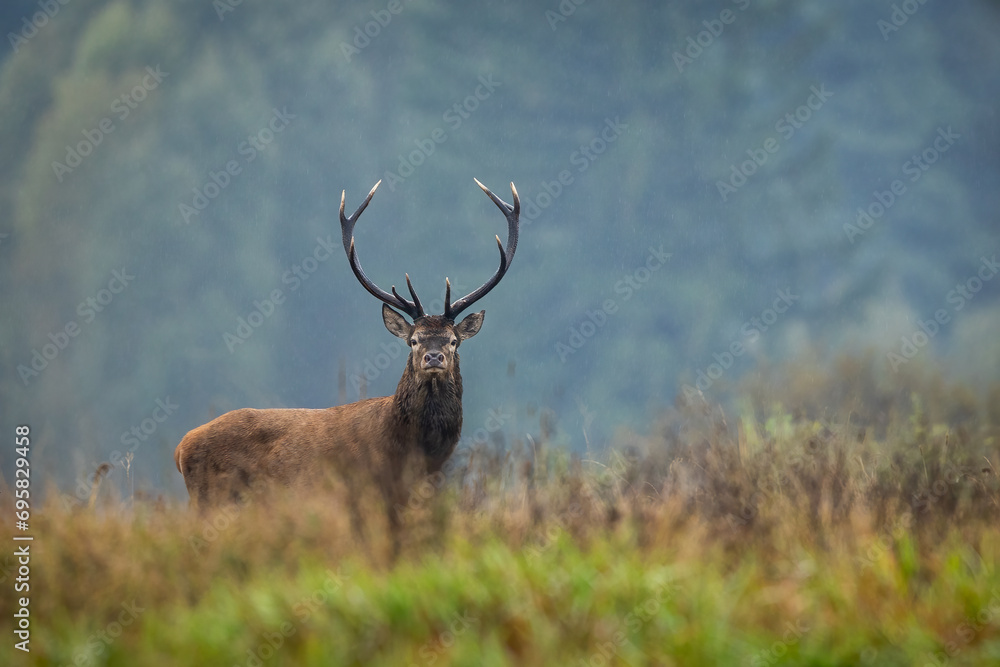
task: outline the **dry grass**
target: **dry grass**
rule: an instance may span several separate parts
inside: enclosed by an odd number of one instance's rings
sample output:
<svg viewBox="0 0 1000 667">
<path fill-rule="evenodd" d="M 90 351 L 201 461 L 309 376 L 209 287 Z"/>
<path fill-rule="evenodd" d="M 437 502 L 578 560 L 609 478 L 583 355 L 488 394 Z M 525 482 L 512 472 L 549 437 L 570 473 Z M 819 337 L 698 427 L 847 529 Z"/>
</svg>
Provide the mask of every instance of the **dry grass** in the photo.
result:
<svg viewBox="0 0 1000 667">
<path fill-rule="evenodd" d="M 35 511 L 32 567 L 33 661 L 39 664 L 279 664 L 671 664 L 979 664 L 1000 658 L 1000 390 L 978 395 L 931 375 L 881 376 L 873 359 L 847 360 L 827 370 L 808 364 L 774 369 L 741 389 L 745 405 L 733 416 L 698 397 L 683 401 L 657 418 L 645 435 L 622 436 L 609 457 L 575 456 L 550 447 L 542 434 L 466 458 L 445 485 L 435 478 L 416 488 L 405 514 L 401 558 L 393 559 L 381 507 L 364 500 L 365 530 L 358 536 L 347 517 L 345 491 L 336 485 L 310 497 L 285 494 L 199 518 L 175 501 L 136 500 L 133 507 L 107 501 L 68 511 L 55 502 Z M 144 611 L 111 642 L 99 639 L 132 600 Z M 11 596 L 0 596 L 1 617 L 11 619 Z M 13 655 L 8 640 L 0 656 Z"/>
</svg>

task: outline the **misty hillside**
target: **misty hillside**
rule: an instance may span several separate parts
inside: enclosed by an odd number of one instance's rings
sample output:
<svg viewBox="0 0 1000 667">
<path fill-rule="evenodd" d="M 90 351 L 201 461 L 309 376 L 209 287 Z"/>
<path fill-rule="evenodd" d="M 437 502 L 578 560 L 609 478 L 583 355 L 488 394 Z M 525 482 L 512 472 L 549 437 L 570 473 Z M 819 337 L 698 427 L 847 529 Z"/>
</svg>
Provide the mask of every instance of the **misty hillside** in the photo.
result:
<svg viewBox="0 0 1000 667">
<path fill-rule="evenodd" d="M 403 366 L 404 347 L 382 327 L 379 304 L 356 282 L 341 248 L 337 216 L 342 190 L 351 211 L 382 181 L 355 234 L 367 275 L 383 288 L 402 287 L 407 272 L 425 303 L 441 300 L 446 276 L 461 295 L 473 290 L 497 270 L 496 234 L 505 240 L 505 220 L 472 181 L 475 176 L 508 202 L 513 180 L 523 203 L 519 252 L 503 282 L 476 306 L 487 311 L 483 332 L 463 346 L 465 445 L 547 428 L 554 443 L 579 451 L 600 450 L 620 431 L 641 431 L 680 395 L 728 404 L 735 383 L 770 362 L 870 352 L 893 372 L 930 363 L 978 388 L 996 380 L 1000 361 L 1000 224 L 1000 143 L 996 107 L 1000 85 L 1000 5 L 995 2 L 919 3 L 752 0 L 683 3 L 489 2 L 458 6 L 443 2 L 302 3 L 74 0 L 49 15 L 36 3 L 15 3 L 1 11 L 6 42 L 0 63 L 0 231 L 2 422 L 33 426 L 35 473 L 71 489 L 103 462 L 131 452 L 141 486 L 183 496 L 171 453 L 186 431 L 234 407 L 321 407 L 393 392 Z"/>
</svg>

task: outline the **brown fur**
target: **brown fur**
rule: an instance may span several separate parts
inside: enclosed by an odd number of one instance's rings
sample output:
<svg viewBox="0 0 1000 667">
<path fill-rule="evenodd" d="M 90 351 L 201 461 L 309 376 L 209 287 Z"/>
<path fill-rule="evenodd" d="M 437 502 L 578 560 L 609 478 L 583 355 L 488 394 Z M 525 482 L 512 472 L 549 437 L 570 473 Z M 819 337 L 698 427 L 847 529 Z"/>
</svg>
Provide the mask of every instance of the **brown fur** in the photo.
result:
<svg viewBox="0 0 1000 667">
<path fill-rule="evenodd" d="M 398 501 L 407 467 L 417 474 L 437 473 L 456 447 L 462 428 L 462 381 L 457 349 L 461 341 L 478 333 L 485 312 L 473 314 L 457 325 L 440 316 L 424 316 L 412 325 L 385 305 L 382 316 L 389 331 L 413 344 L 394 396 L 367 399 L 352 404 L 324 409 L 238 409 L 190 431 L 175 449 L 175 462 L 184 479 L 193 503 L 202 509 L 238 498 L 259 483 L 276 483 L 291 487 L 332 471 L 376 482 L 391 502 Z M 424 361 L 427 355 L 441 355 L 441 367 L 429 368 Z"/>
</svg>

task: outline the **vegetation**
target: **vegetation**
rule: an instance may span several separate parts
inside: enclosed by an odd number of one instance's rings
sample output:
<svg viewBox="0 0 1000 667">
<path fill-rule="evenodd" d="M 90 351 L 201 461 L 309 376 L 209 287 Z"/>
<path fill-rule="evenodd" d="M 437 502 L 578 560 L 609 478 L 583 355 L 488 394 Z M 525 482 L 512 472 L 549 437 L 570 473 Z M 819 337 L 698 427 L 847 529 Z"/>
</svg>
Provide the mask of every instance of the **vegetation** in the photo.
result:
<svg viewBox="0 0 1000 667">
<path fill-rule="evenodd" d="M 779 393 L 745 386 L 746 405 L 738 417 L 695 397 L 664 413 L 644 436 L 621 434 L 617 453 L 599 462 L 554 448 L 543 433 L 461 455 L 447 483 L 431 478 L 413 491 L 406 513 L 401 557 L 392 560 L 380 509 L 367 505 L 364 531 L 352 531 L 341 487 L 308 496 L 281 495 L 199 518 L 172 501 L 103 490 L 92 508 L 65 509 L 53 501 L 36 512 L 31 601 L 33 628 L 31 656 L 17 656 L 8 640 L 0 649 L 3 664 L 151 665 L 430 665 L 791 664 L 954 665 L 995 663 L 1000 654 L 1000 389 L 981 399 L 932 375 L 897 376 L 888 384 L 869 360 L 844 360 L 823 374 L 806 364 L 765 373 L 764 387 L 785 386 Z M 11 619 L 10 595 L 0 596 L 0 618 Z M 2 531 L 13 532 L 5 506 Z"/>
</svg>

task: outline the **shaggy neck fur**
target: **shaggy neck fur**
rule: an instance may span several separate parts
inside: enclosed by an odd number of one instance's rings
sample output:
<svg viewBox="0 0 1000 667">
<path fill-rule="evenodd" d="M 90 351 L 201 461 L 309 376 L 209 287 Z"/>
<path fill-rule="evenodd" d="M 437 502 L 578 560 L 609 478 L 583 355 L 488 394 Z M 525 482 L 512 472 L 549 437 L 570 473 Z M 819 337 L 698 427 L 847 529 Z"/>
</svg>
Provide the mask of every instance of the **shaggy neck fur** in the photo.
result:
<svg viewBox="0 0 1000 667">
<path fill-rule="evenodd" d="M 412 355 L 408 356 L 407 366 L 397 388 L 394 399 L 395 417 L 402 436 L 399 441 L 422 452 L 430 470 L 437 470 L 452 453 L 460 436 L 462 425 L 462 381 L 459 365 L 459 358 L 456 352 L 452 367 L 444 373 L 422 376 L 417 373 Z"/>
</svg>

